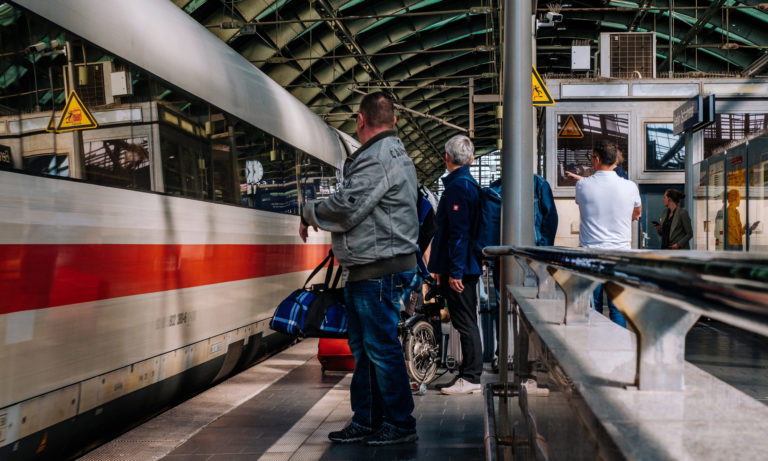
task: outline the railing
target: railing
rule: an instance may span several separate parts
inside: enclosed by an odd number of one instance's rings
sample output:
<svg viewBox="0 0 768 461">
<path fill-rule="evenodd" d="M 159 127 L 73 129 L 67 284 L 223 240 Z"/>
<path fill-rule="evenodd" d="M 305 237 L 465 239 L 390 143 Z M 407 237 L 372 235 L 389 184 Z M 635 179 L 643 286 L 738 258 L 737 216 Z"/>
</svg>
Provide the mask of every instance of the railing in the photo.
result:
<svg viewBox="0 0 768 461">
<path fill-rule="evenodd" d="M 487 247 L 484 252 L 489 257 L 514 256 L 518 263 L 536 278 L 536 288 L 506 287 L 519 315 L 523 310 L 518 303 L 527 304 L 528 313 L 535 318 L 539 307 L 547 307 L 551 321 L 522 322 L 528 328 L 545 328 L 562 332 L 571 328 L 589 328 L 592 294 L 598 284 L 603 283 L 606 292 L 625 317 L 629 329 L 635 333 L 636 354 L 625 370 L 631 371 L 630 363 L 635 363 L 635 391 L 652 399 L 658 396 L 685 392 L 684 377 L 691 371 L 685 367 L 685 336 L 701 314 L 745 330 L 768 336 L 768 257 L 764 255 L 686 251 L 612 251 L 551 247 Z M 496 433 L 497 425 L 485 423 L 494 432 L 487 435 L 486 446 L 489 459 L 493 459 L 497 443 L 502 444 L 506 435 Z M 528 338 L 525 334 L 515 343 L 516 373 L 519 362 L 526 362 Z M 626 453 L 626 448 L 618 449 L 624 442 L 605 437 L 603 446 L 607 453 Z M 494 395 L 517 395 L 516 391 L 503 392 L 503 388 L 486 390 L 486 398 L 492 399 Z M 620 334 L 623 330 L 604 322 L 595 328 L 604 326 Z M 761 419 L 767 410 L 758 404 L 757 413 Z M 599 402 L 604 396 L 598 390 L 592 397 Z M 515 294 L 532 298 L 515 300 Z M 571 355 L 569 359 L 578 361 L 584 358 Z M 579 375 L 577 366 L 570 369 Z M 660 394 L 646 391 L 667 391 Z M 564 332 L 560 340 L 569 336 Z"/>
<path fill-rule="evenodd" d="M 538 299 L 552 299 L 557 297 L 557 286 L 564 292 L 565 304 L 563 323 L 586 323 L 592 293 L 599 283 L 605 283 L 605 289 L 638 337 L 638 387 L 642 390 L 678 390 L 682 388 L 682 374 L 684 358 L 684 337 L 701 314 L 751 332 L 768 336 L 768 258 L 764 255 L 683 251 L 660 251 L 626 252 L 550 247 L 487 247 L 484 252 L 489 256 L 514 255 L 520 264 L 528 264 L 538 277 Z"/>
</svg>

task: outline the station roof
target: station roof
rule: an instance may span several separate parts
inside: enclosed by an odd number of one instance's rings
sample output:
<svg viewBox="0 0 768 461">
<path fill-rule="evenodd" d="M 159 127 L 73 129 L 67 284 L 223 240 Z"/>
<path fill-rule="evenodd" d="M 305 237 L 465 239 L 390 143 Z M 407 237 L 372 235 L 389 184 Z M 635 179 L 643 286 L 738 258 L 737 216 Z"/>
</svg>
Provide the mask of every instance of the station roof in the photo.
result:
<svg viewBox="0 0 768 461">
<path fill-rule="evenodd" d="M 175 0 L 176 4 L 339 129 L 354 134 L 352 116 L 363 93 L 380 89 L 392 92 L 401 107 L 398 128 L 423 182 L 430 184 L 443 173 L 442 153 L 445 140 L 469 127 L 469 78 L 474 78 L 475 93 L 498 94 L 501 83 L 503 1 L 485 0 L 471 3 L 450 0 Z M 655 32 L 657 76 L 669 76 L 670 35 L 672 39 L 673 75 L 754 76 L 766 68 L 768 41 L 768 4 L 756 0 L 600 1 L 568 1 L 561 3 L 537 1 L 536 67 L 543 76 L 586 77 L 588 72 L 571 72 L 571 45 L 588 45 L 594 57 L 600 32 Z M 475 142 L 478 155 L 495 150 L 500 133 L 494 103 L 475 104 Z"/>
</svg>

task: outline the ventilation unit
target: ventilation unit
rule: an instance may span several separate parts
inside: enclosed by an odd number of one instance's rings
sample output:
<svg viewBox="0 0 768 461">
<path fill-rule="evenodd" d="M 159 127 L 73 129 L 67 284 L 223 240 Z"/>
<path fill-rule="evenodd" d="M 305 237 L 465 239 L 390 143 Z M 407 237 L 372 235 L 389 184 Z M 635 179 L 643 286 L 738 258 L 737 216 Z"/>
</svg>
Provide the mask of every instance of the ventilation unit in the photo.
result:
<svg viewBox="0 0 768 461">
<path fill-rule="evenodd" d="M 114 101 L 111 85 L 112 62 L 107 61 L 83 64 L 75 64 L 74 75 L 76 82 L 75 89 L 82 102 L 90 109 L 94 107 L 112 104 Z M 67 76 L 68 76 L 67 68 L 65 65 L 63 72 L 67 84 L 67 88 L 70 88 Z"/>
<path fill-rule="evenodd" d="M 624 33 L 601 33 L 599 45 L 600 53 L 600 75 L 605 77 L 629 79 L 646 78 L 656 78 L 656 44 L 654 32 L 644 33 Z"/>
</svg>

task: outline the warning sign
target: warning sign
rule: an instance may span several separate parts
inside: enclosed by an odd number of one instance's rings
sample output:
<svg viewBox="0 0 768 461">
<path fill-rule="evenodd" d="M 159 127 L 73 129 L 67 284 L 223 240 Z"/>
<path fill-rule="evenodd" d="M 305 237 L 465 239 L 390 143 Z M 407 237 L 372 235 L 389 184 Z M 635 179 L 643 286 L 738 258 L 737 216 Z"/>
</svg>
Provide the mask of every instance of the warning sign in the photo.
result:
<svg viewBox="0 0 768 461">
<path fill-rule="evenodd" d="M 56 133 L 55 116 L 54 112 L 52 112 L 45 130 L 47 132 Z"/>
<path fill-rule="evenodd" d="M 57 132 L 62 132 L 85 129 L 95 128 L 98 126 L 95 120 L 77 95 L 73 89 L 70 93 L 68 98 L 60 120 L 56 129 Z"/>
<path fill-rule="evenodd" d="M 558 133 L 558 138 L 583 138 L 584 135 L 573 115 L 569 115 L 560 131 Z"/>
<path fill-rule="evenodd" d="M 532 67 L 532 105 L 554 105 L 555 102 L 545 85 L 542 79 L 535 68 L 536 67 Z"/>
</svg>

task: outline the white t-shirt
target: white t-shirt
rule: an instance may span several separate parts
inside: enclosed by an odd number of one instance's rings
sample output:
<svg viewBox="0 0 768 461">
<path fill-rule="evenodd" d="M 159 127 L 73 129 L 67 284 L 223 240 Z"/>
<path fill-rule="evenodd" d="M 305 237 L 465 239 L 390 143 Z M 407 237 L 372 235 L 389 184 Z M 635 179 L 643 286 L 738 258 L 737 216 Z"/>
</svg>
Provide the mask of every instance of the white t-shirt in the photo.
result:
<svg viewBox="0 0 768 461">
<path fill-rule="evenodd" d="M 631 249 L 631 231 L 632 215 L 634 208 L 640 206 L 641 202 L 638 187 L 634 182 L 619 177 L 613 170 L 609 171 L 597 171 L 591 176 L 582 179 L 577 182 L 575 199 L 580 209 L 580 223 L 579 242 L 580 246 L 588 248 L 615 249 Z"/>
</svg>

